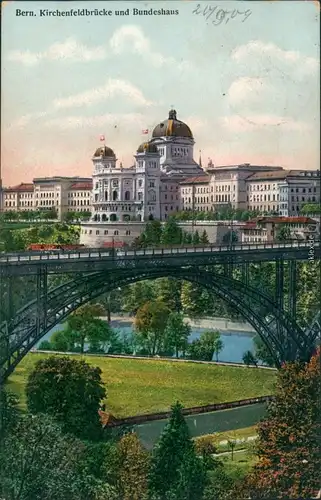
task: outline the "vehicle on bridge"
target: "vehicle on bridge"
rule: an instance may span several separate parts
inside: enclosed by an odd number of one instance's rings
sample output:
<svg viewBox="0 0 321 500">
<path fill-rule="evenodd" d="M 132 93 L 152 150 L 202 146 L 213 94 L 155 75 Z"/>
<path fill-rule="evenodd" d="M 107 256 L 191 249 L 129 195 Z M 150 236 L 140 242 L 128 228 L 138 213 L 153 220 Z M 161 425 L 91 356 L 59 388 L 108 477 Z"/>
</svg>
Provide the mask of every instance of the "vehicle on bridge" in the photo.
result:
<svg viewBox="0 0 321 500">
<path fill-rule="evenodd" d="M 39 243 L 35 244 L 30 244 L 27 248 L 28 251 L 45 252 L 54 252 L 78 250 L 79 249 L 84 248 L 84 245 L 76 244 L 77 245 L 63 244 L 42 244 Z"/>
</svg>

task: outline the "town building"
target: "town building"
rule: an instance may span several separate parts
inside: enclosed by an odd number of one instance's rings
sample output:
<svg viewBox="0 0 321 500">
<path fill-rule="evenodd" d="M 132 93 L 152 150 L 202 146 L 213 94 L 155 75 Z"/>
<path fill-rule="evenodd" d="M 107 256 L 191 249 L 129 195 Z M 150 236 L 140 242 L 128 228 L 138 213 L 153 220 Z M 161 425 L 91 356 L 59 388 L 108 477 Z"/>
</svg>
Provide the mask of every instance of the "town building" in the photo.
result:
<svg viewBox="0 0 321 500">
<path fill-rule="evenodd" d="M 180 210 L 185 211 L 189 211 L 194 212 L 201 211 L 203 212 L 211 210 L 213 205 L 213 196 L 214 195 L 210 196 L 210 189 L 209 185 L 210 179 L 208 175 L 202 175 L 197 177 L 193 177 L 182 181 L 180 184 L 180 195 L 181 203 Z"/>
<path fill-rule="evenodd" d="M 276 171 L 264 172 L 255 172 L 246 179 L 247 190 L 248 210 L 256 210 L 262 212 L 272 212 L 284 216 L 288 216 L 299 215 L 303 205 L 309 203 L 314 203 L 320 201 L 320 171 L 281 170 Z"/>
<path fill-rule="evenodd" d="M 22 183 L 12 187 L 4 188 L 3 193 L 3 211 L 25 211 L 38 210 L 43 211 L 53 209 L 57 211 L 59 221 L 67 211 L 91 211 L 92 182 L 92 178 L 72 177 L 47 177 L 43 178 L 35 178 L 32 183 Z"/>
<path fill-rule="evenodd" d="M 312 238 L 314 239 L 320 234 L 320 225 L 314 220 L 308 217 L 298 216 L 300 217 L 282 217 L 259 217 L 247 222 L 246 224 L 238 228 L 242 243 L 270 243 L 280 240 L 280 232 L 281 228 L 286 228 L 285 234 L 281 238 L 298 241 L 306 241 Z"/>
<path fill-rule="evenodd" d="M 20 211 L 33 210 L 34 198 L 34 185 L 31 183 L 21 183 L 15 186 L 3 189 L 3 203 L 2 203 L 4 211 Z"/>
</svg>

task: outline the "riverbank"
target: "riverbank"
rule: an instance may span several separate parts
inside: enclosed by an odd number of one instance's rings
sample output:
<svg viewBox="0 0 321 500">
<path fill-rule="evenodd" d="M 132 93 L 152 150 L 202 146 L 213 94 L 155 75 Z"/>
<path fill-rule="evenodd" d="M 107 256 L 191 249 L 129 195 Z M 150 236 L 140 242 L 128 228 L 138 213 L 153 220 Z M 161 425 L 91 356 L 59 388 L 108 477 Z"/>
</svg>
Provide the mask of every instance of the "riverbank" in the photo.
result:
<svg viewBox="0 0 321 500">
<path fill-rule="evenodd" d="M 184 320 L 193 328 L 202 329 L 213 329 L 218 330 L 226 335 L 239 335 L 252 337 L 255 335 L 255 331 L 251 325 L 245 322 L 237 322 L 229 320 L 225 318 L 214 317 L 212 318 L 203 318 L 197 319 L 184 316 Z M 131 327 L 134 321 L 134 317 L 126 315 L 111 315 L 111 326 L 114 328 L 121 327 Z M 102 317 L 102 319 L 107 321 L 107 317 Z"/>
</svg>

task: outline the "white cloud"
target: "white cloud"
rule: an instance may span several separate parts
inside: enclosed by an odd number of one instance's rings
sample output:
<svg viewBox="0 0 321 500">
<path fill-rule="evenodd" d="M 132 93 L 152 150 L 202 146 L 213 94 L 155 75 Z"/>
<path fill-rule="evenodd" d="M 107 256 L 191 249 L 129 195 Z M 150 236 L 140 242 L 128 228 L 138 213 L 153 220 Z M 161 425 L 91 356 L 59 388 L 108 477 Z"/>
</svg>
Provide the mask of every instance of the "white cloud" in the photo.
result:
<svg viewBox="0 0 321 500">
<path fill-rule="evenodd" d="M 90 48 L 80 43 L 74 38 L 70 37 L 62 43 L 58 42 L 52 45 L 45 51 L 37 53 L 33 53 L 29 51 L 11 51 L 8 55 L 8 59 L 12 61 L 19 62 L 25 65 L 30 66 L 37 64 L 42 60 L 49 60 L 76 61 L 96 61 L 105 59 L 107 55 L 106 49 L 102 46 L 98 46 Z"/>
<path fill-rule="evenodd" d="M 175 64 L 175 59 L 171 57 L 164 57 L 161 53 L 153 51 L 149 40 L 138 26 L 128 25 L 129 26 L 124 26 L 115 31 L 111 38 L 109 43 L 112 50 L 115 54 L 120 54 L 124 52 L 132 52 L 140 55 L 146 58 L 153 66 L 160 67 L 166 64 Z"/>
<path fill-rule="evenodd" d="M 246 132 L 271 127 L 279 127 L 283 130 L 294 131 L 303 131 L 309 129 L 310 126 L 304 122 L 296 121 L 291 118 L 273 115 L 256 115 L 244 117 L 239 115 L 231 115 L 233 116 L 221 118 L 221 122 L 224 128 L 225 128 L 232 132 Z"/>
<path fill-rule="evenodd" d="M 229 100 L 232 104 L 236 104 L 241 103 L 245 100 L 262 100 L 262 94 L 264 94 L 269 90 L 271 90 L 271 86 L 268 85 L 264 79 L 260 78 L 240 77 L 232 83 L 228 91 L 227 95 Z"/>
<path fill-rule="evenodd" d="M 29 123 L 33 121 L 41 118 L 47 115 L 47 112 L 39 112 L 37 113 L 32 113 L 24 115 L 17 120 L 11 124 L 9 125 L 8 130 L 15 129 L 21 129 L 28 125 Z"/>
<path fill-rule="evenodd" d="M 307 57 L 298 51 L 284 50 L 272 43 L 265 43 L 259 40 L 253 40 L 246 44 L 238 47 L 233 51 L 231 56 L 233 60 L 240 62 L 248 60 L 251 56 L 255 56 L 259 57 L 263 65 L 266 64 L 262 61 L 266 58 L 273 64 L 278 61 L 293 66 L 297 66 L 302 71 L 306 73 L 313 73 L 317 71 L 320 64 L 316 58 L 311 57 Z"/>
<path fill-rule="evenodd" d="M 109 79 L 105 85 L 65 98 L 57 99 L 53 102 L 54 108 L 59 109 L 63 108 L 78 107 L 80 106 L 94 104 L 120 95 L 128 97 L 131 101 L 139 105 L 148 106 L 152 104 L 152 102 L 147 100 L 139 89 L 130 83 L 123 80 L 113 79 Z"/>
<path fill-rule="evenodd" d="M 73 116 L 48 120 L 45 124 L 46 127 L 50 127 L 62 129 L 71 129 L 100 127 L 106 125 L 118 128 L 129 126 L 133 127 L 134 125 L 139 130 L 143 128 L 146 122 L 146 117 L 141 114 L 132 113 L 128 114 L 107 114 L 90 117 L 80 116 Z"/>
</svg>

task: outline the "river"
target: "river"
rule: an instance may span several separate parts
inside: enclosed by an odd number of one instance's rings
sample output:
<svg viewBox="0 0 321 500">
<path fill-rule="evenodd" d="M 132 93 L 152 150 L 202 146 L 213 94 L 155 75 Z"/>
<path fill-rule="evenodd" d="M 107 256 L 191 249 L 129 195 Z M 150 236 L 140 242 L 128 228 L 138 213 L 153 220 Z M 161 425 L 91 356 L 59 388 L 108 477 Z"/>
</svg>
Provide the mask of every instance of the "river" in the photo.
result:
<svg viewBox="0 0 321 500">
<path fill-rule="evenodd" d="M 224 362 L 242 363 L 242 357 L 244 352 L 248 350 L 254 351 L 253 338 L 254 333 L 250 326 L 240 324 L 238 323 L 233 324 L 232 322 L 214 318 L 211 320 L 202 320 L 198 322 L 189 321 L 191 325 L 191 334 L 189 340 L 191 342 L 199 337 L 202 332 L 209 329 L 218 329 L 221 333 L 221 339 L 224 345 L 222 351 L 219 353 L 218 360 Z M 132 321 L 130 318 L 123 318 L 117 317 L 117 319 L 112 318 L 111 325 L 115 329 L 121 334 L 125 334 L 129 335 L 133 332 Z M 53 329 L 46 334 L 36 346 L 37 348 L 43 340 L 50 340 L 51 335 L 56 331 L 62 328 L 62 325 L 56 325 Z"/>
</svg>

